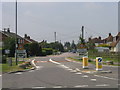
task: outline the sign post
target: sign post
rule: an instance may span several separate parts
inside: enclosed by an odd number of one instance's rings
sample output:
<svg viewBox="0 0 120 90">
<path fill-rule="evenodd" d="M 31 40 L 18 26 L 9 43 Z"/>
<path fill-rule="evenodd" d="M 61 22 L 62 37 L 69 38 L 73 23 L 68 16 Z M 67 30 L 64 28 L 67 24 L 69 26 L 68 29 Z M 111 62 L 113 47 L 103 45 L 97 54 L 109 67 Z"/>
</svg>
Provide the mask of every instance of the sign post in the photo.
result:
<svg viewBox="0 0 120 90">
<path fill-rule="evenodd" d="M 96 71 L 101 71 L 102 69 L 102 57 L 96 57 Z"/>
<path fill-rule="evenodd" d="M 88 68 L 88 57 L 86 56 L 87 57 L 83 57 L 83 68 L 86 69 Z"/>
</svg>

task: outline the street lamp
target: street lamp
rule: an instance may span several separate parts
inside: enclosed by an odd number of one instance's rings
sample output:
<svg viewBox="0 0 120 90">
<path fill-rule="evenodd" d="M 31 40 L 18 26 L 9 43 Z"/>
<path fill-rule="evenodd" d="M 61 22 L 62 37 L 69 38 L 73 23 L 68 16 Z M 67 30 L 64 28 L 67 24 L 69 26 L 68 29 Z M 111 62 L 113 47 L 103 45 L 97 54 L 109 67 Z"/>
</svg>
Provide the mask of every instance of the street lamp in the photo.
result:
<svg viewBox="0 0 120 90">
<path fill-rule="evenodd" d="M 16 0 L 16 4 L 15 11 L 16 12 L 15 15 L 15 21 L 16 25 L 15 26 L 16 31 L 15 34 L 16 32 L 15 41 L 15 55 L 16 65 L 18 65 L 17 56 L 17 46 L 18 48 L 17 41 L 17 0 Z"/>
</svg>

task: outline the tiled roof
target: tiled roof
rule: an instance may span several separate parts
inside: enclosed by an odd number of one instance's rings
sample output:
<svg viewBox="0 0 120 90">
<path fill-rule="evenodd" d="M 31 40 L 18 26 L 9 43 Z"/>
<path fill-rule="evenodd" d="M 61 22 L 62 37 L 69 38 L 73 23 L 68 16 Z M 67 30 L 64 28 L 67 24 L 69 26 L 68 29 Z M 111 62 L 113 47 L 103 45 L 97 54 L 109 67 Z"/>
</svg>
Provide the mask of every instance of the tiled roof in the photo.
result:
<svg viewBox="0 0 120 90">
<path fill-rule="evenodd" d="M 111 47 L 115 47 L 120 40 L 120 37 L 119 37 L 116 42 L 112 42 L 110 45 Z"/>
<path fill-rule="evenodd" d="M 98 38 L 94 38 L 90 40 L 90 42 L 97 43 L 103 43 L 104 41 Z"/>
</svg>

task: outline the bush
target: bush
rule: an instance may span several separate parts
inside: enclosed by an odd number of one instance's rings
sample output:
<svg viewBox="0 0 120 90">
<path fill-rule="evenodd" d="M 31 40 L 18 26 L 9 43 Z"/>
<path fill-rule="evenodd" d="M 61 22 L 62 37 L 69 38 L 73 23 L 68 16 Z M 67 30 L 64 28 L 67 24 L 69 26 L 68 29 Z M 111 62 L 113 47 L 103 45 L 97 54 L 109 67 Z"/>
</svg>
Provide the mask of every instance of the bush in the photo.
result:
<svg viewBox="0 0 120 90">
<path fill-rule="evenodd" d="M 46 56 L 46 51 L 44 50 L 42 50 L 42 56 Z"/>
<path fill-rule="evenodd" d="M 45 51 L 46 55 L 50 55 L 53 54 L 53 49 L 51 48 L 43 48 L 42 52 L 43 50 L 43 54 Z"/>
<path fill-rule="evenodd" d="M 3 55 L 2 58 L 2 63 L 7 63 L 7 59 L 5 55 Z"/>
</svg>

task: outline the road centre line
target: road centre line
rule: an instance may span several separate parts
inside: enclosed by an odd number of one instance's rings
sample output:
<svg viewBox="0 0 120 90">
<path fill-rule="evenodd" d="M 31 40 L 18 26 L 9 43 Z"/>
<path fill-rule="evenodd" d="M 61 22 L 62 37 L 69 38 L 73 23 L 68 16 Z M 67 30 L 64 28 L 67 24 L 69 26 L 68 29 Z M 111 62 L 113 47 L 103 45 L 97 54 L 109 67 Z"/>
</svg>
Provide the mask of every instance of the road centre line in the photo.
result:
<svg viewBox="0 0 120 90">
<path fill-rule="evenodd" d="M 104 78 L 114 80 L 119 80 L 115 78 L 110 78 L 105 76 L 95 75 L 93 76 Z"/>
<path fill-rule="evenodd" d="M 78 86 L 73 86 L 77 88 L 82 87 L 88 87 L 88 85 L 76 85 Z"/>
<path fill-rule="evenodd" d="M 62 88 L 62 86 L 55 86 L 52 88 Z"/>
<path fill-rule="evenodd" d="M 40 88 L 47 88 L 45 87 L 32 87 L 33 89 L 37 88 L 35 89 Z"/>
<path fill-rule="evenodd" d="M 99 85 L 95 85 L 98 86 L 109 86 L 109 84 L 101 84 Z"/>
</svg>

